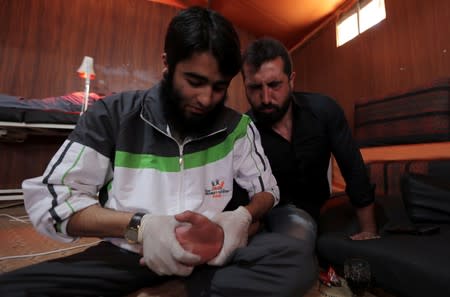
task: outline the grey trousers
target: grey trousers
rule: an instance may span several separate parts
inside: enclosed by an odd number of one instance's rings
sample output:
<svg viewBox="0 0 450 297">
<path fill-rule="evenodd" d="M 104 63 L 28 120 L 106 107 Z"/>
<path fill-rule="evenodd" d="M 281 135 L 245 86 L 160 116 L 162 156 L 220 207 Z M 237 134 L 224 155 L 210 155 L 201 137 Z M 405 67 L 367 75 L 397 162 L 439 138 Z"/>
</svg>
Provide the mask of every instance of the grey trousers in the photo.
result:
<svg viewBox="0 0 450 297">
<path fill-rule="evenodd" d="M 302 296 L 315 282 L 317 274 L 317 266 L 310 253 L 306 251 L 306 241 L 281 234 L 261 232 L 251 238 L 247 247 L 237 249 L 228 265 L 220 267 L 214 267 L 205 265 L 196 267 L 191 275 L 185 279 L 190 296 L 235 296 L 275 296 L 279 297 L 288 296 Z M 103 242 L 78 254 L 37 264 L 0 275 L 0 295 L 5 297 L 34 296 L 123 296 L 142 288 L 156 285 L 171 278 L 158 276 L 149 269 L 138 264 L 140 256 L 118 248 L 109 243 Z"/>
<path fill-rule="evenodd" d="M 268 231 L 291 236 L 292 237 L 303 240 L 307 246 L 310 253 L 313 254 L 314 252 L 317 235 L 317 225 L 313 218 L 305 211 L 296 207 L 291 204 L 277 206 L 268 212 L 265 219 L 265 224 Z"/>
</svg>

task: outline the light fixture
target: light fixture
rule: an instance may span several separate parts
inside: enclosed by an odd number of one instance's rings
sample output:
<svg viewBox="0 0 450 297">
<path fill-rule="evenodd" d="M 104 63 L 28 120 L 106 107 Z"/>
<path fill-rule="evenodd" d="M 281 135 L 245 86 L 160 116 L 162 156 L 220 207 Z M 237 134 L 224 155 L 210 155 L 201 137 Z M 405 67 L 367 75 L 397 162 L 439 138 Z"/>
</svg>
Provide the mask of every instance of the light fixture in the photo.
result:
<svg viewBox="0 0 450 297">
<path fill-rule="evenodd" d="M 87 110 L 88 106 L 89 91 L 90 81 L 95 79 L 95 74 L 93 66 L 93 58 L 86 55 L 83 59 L 82 63 L 77 72 L 81 78 L 85 79 L 85 91 L 84 98 L 80 114 L 82 114 Z"/>
</svg>

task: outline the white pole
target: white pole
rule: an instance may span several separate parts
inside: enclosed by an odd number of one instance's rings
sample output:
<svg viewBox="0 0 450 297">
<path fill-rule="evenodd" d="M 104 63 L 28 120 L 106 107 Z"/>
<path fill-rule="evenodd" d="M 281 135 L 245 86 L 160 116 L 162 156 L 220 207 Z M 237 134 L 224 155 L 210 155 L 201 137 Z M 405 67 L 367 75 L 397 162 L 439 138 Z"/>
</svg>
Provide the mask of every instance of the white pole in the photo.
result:
<svg viewBox="0 0 450 297">
<path fill-rule="evenodd" d="M 90 79 L 89 75 L 86 75 L 85 82 L 85 89 L 84 100 L 82 105 L 82 109 L 80 115 L 87 111 L 88 105 L 89 93 L 90 83 Z"/>
</svg>

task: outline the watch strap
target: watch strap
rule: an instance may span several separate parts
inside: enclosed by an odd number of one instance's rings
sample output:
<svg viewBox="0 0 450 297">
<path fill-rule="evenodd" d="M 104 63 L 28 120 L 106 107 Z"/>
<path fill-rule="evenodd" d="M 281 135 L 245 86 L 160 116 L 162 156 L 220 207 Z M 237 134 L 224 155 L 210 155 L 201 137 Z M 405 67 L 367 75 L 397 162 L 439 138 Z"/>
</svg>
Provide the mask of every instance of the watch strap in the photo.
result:
<svg viewBox="0 0 450 297">
<path fill-rule="evenodd" d="M 139 242 L 138 238 L 139 232 L 140 227 L 143 216 L 147 213 L 143 213 L 139 212 L 137 213 L 135 213 L 130 220 L 127 227 L 127 233 L 125 234 L 130 234 L 130 231 L 133 235 L 133 238 L 127 237 L 126 235 L 126 239 L 130 241 L 135 243 Z"/>
</svg>

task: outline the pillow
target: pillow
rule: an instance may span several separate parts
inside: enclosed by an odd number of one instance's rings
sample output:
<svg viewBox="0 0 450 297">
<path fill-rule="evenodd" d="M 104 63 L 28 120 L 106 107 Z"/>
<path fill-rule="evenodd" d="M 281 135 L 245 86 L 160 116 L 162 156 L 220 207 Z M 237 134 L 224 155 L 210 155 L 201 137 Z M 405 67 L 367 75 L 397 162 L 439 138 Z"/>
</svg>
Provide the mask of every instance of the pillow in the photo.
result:
<svg viewBox="0 0 450 297">
<path fill-rule="evenodd" d="M 409 217 L 413 223 L 450 223 L 450 180 L 445 181 L 441 178 L 438 178 L 421 174 L 416 174 L 411 173 L 403 175 L 401 183 L 402 197 Z"/>
</svg>

